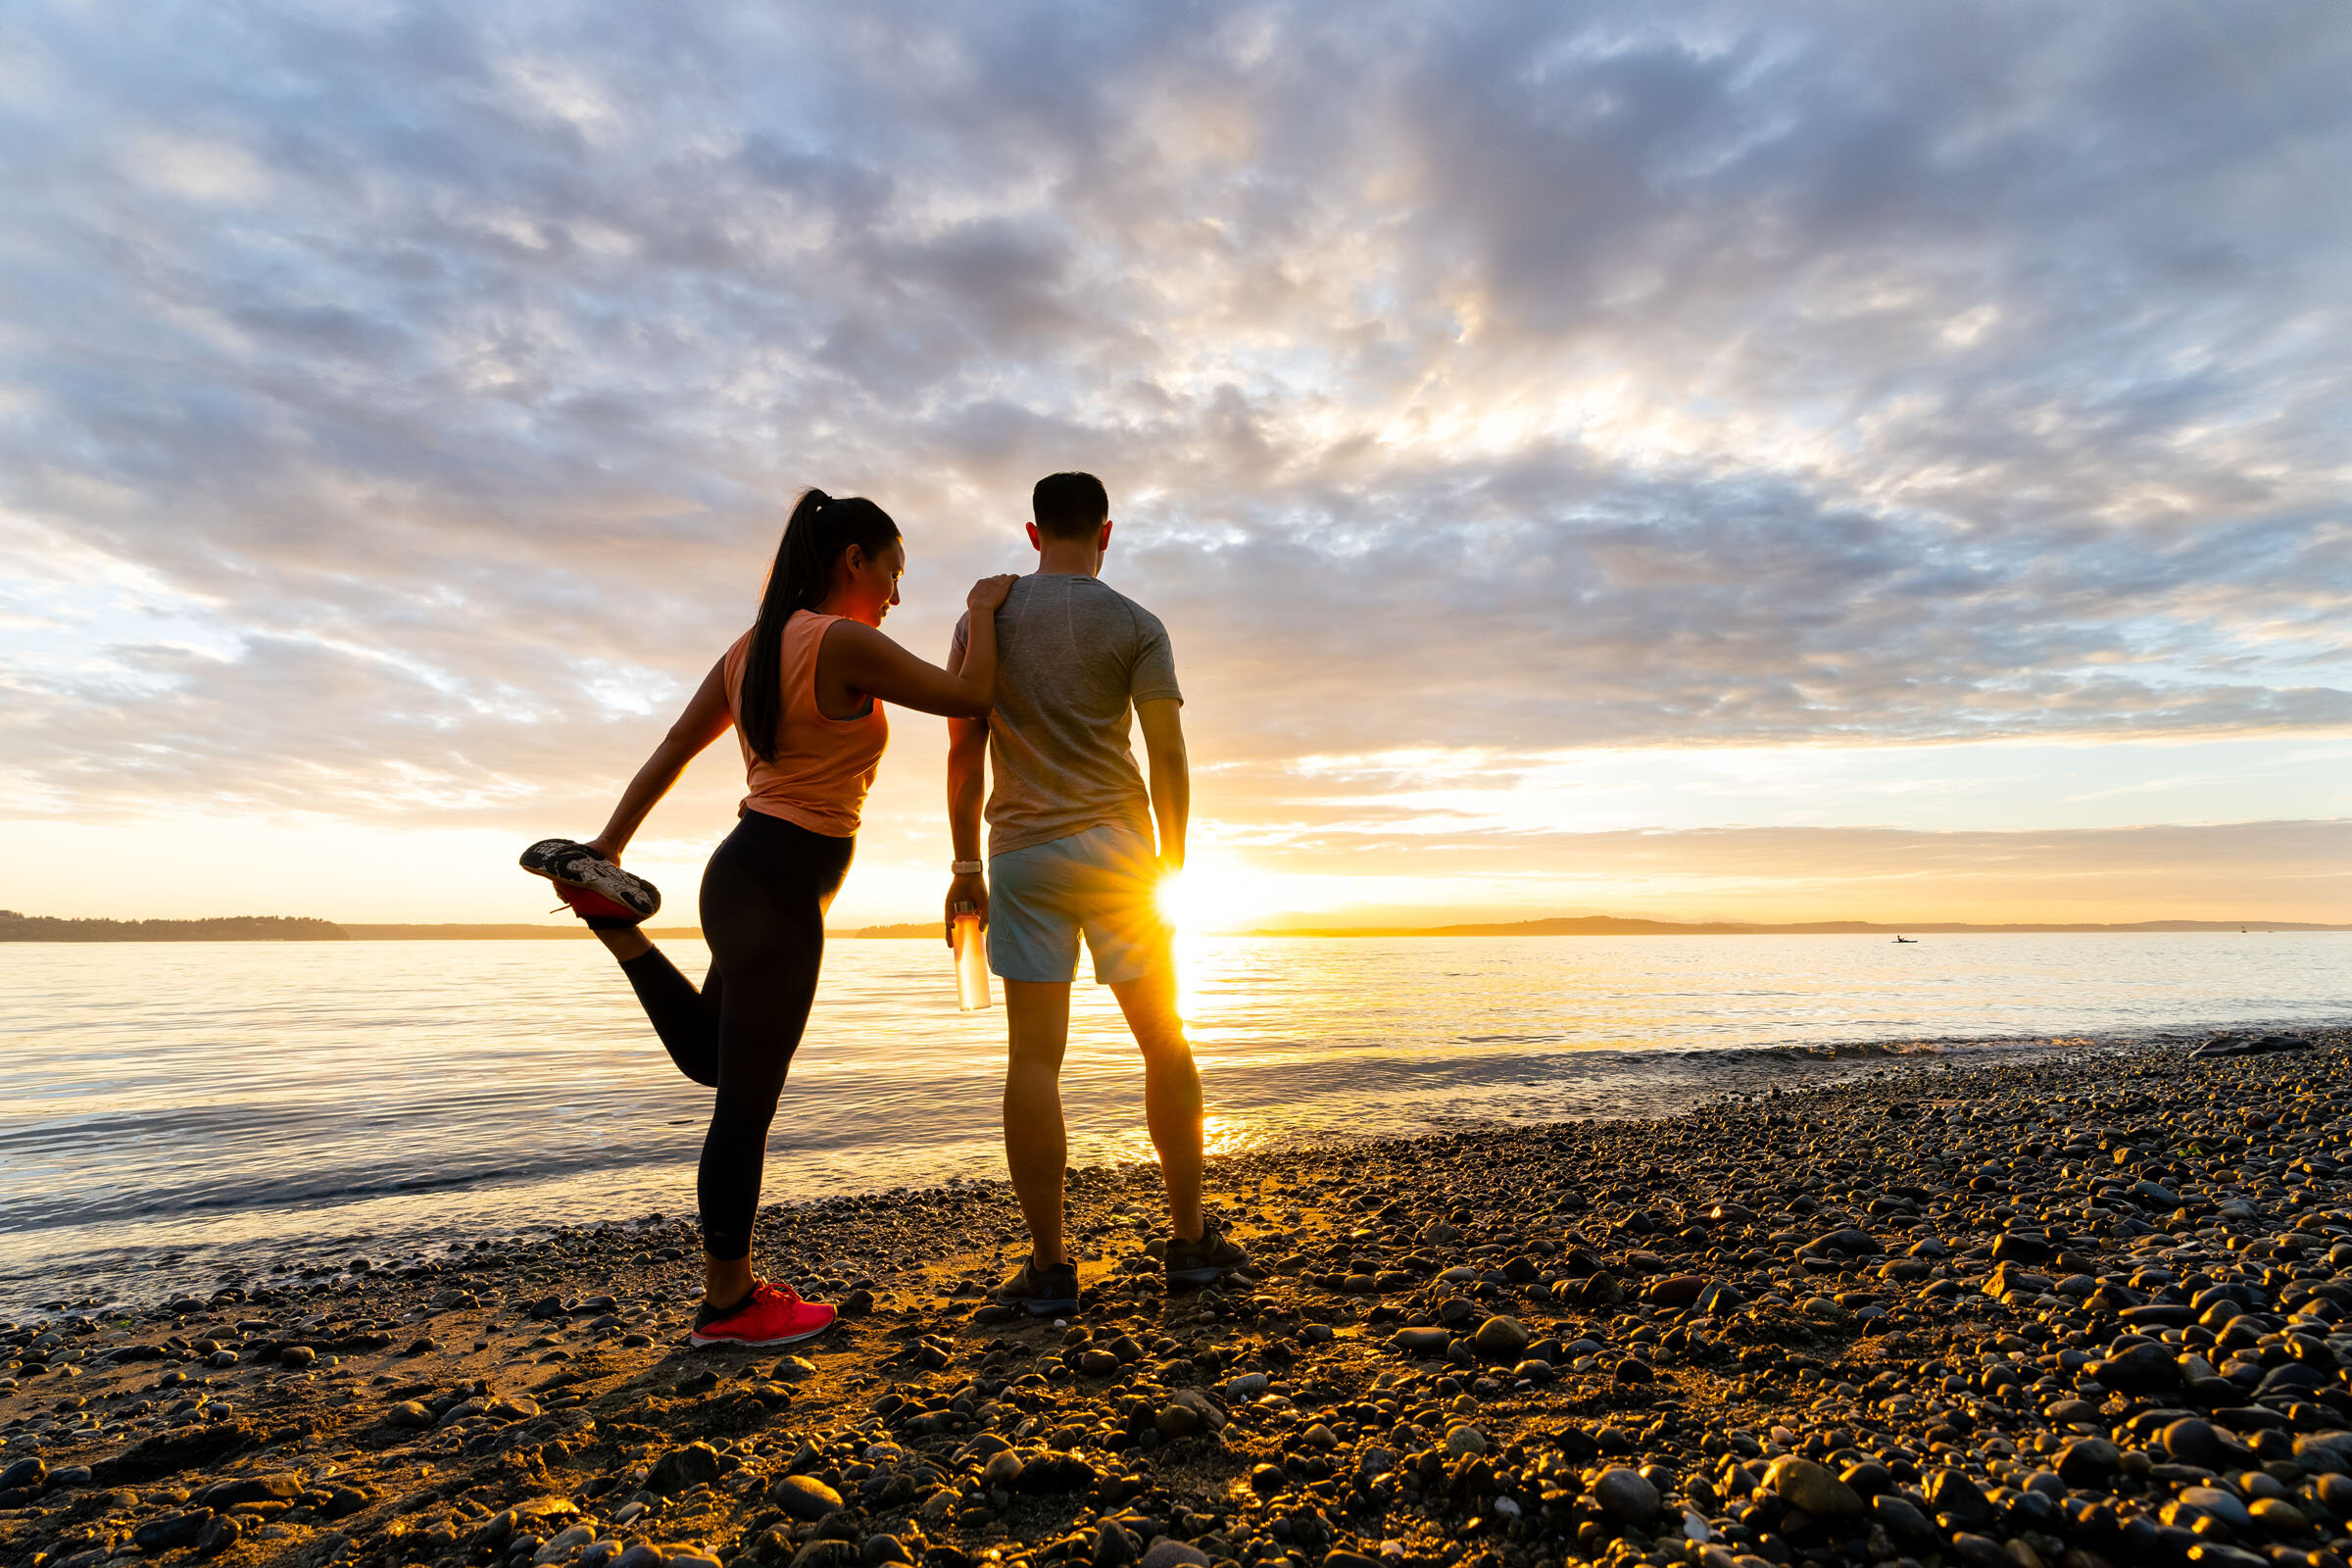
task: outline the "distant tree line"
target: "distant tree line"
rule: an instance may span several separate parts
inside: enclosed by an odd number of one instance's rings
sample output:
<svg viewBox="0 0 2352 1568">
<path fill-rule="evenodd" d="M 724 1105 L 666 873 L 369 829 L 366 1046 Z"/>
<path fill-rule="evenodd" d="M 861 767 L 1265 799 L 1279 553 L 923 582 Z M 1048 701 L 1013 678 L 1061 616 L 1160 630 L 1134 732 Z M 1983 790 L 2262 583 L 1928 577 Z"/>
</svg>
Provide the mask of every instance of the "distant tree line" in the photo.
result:
<svg viewBox="0 0 2352 1568">
<path fill-rule="evenodd" d="M 317 918 L 252 915 L 184 920 L 158 919 L 127 921 L 100 918 L 64 918 L 25 915 L 12 910 L 0 910 L 0 941 L 87 942 L 131 941 L 346 941 L 347 933 L 335 923 Z"/>
</svg>

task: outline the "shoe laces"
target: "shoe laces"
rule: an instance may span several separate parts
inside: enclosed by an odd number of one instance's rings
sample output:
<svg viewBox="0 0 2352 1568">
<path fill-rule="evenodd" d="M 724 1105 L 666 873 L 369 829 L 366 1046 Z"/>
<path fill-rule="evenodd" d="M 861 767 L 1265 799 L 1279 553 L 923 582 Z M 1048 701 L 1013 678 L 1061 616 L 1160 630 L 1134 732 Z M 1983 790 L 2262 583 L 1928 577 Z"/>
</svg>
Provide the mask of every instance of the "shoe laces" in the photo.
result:
<svg viewBox="0 0 2352 1568">
<path fill-rule="evenodd" d="M 774 1302 L 783 1306 L 796 1306 L 806 1304 L 803 1298 L 793 1287 L 762 1281 L 755 1288 L 755 1296 Z"/>
</svg>

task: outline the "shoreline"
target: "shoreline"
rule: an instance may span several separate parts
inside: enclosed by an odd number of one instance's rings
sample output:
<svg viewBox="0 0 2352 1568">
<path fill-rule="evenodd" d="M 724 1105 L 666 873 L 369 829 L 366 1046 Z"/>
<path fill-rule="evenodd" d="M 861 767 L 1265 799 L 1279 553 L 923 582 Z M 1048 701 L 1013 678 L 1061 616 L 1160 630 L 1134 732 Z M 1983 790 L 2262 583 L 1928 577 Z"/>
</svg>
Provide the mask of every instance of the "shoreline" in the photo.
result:
<svg viewBox="0 0 2352 1568">
<path fill-rule="evenodd" d="M 17 1314 L 62 1315 L 119 1303 L 143 1308 L 173 1297 L 265 1279 L 281 1255 L 442 1250 L 455 1243 L 521 1246 L 623 1214 L 663 1210 L 692 1190 L 693 1161 L 688 1153 L 666 1167 L 660 1191 L 604 1192 L 584 1201 L 568 1200 L 548 1186 L 556 1176 L 513 1171 L 485 1184 L 382 1188 L 316 1195 L 275 1206 L 230 1207 L 177 1216 L 145 1212 L 52 1232 L 0 1232 L 0 1321 Z M 1418 1128 L 1366 1131 L 1327 1122 L 1251 1142 L 1250 1151 L 1304 1158 L 1343 1158 L 1357 1146 L 1381 1147 L 1458 1132 L 1525 1129 L 1566 1120 L 1652 1119 L 1770 1088 L 1798 1093 L 1886 1069 L 1932 1077 L 1981 1062 L 2003 1064 L 2057 1057 L 2076 1061 L 2188 1049 L 2204 1040 L 2352 1026 L 2352 1020 L 2257 1019 L 2219 1030 L 2159 1030 L 2132 1035 L 1909 1036 L 1839 1041 L 1653 1047 L 1626 1057 L 1661 1079 L 1646 1090 L 1621 1085 L 1611 1098 L 1627 1102 L 1543 1115 L 1426 1119 Z M 796 1169 L 789 1180 L 794 1203 L 933 1188 L 958 1176 L 955 1160 L 945 1159 L 823 1178 Z M 48 1234 L 52 1254 L 83 1282 L 72 1299 L 61 1299 L 39 1287 L 46 1274 L 25 1265 L 26 1242 Z M 1678 1067 L 1738 1079 L 1703 1091 L 1664 1081 Z M 540 1216 L 520 1225 L 484 1223 L 474 1216 L 486 1206 Z M 631 1167 L 569 1172 L 566 1179 L 594 1187 Z M 1584 1063 L 1627 1054 L 1612 1048 L 1592 1047 L 1575 1054 Z M 1101 1158 L 1103 1151 L 1073 1146 L 1073 1158 Z M 790 1206 L 771 1203 L 763 1212 L 778 1217 Z M 783 1180 L 771 1162 L 771 1188 Z"/>
<path fill-rule="evenodd" d="M 696 1237 L 676 1219 L 608 1223 L 380 1262 L 308 1256 L 211 1296 L 0 1332 L 14 1348 L 0 1412 L 0 1563 L 95 1568 L 119 1551 L 243 1564 L 610 1565 L 1071 1565 L 1534 1568 L 1570 1561 L 2070 1563 L 2209 1562 L 2341 1561 L 2351 1510 L 2352 1220 L 2352 1036 L 2335 1029 L 2307 1053 L 2201 1061 L 2177 1049 L 1883 1073 L 1663 1118 L 1540 1125 L 1212 1159 L 1208 1189 L 1263 1278 L 1170 1297 L 1144 1249 L 1158 1209 L 1152 1167 L 1089 1167 L 1070 1193 L 1087 1300 L 1070 1326 L 998 1321 L 979 1294 L 1011 1266 L 1019 1222 L 1002 1181 L 821 1200 L 762 1217 L 761 1267 L 853 1312 L 799 1354 L 683 1349 Z"/>
<path fill-rule="evenodd" d="M 1670 922 L 1615 917 L 1575 917 L 1501 924 L 1472 924 L 1427 927 L 1258 927 L 1196 933 L 1207 938 L 1310 939 L 1510 939 L 1553 937 L 1831 936 L 1892 938 L 1899 935 L 2305 935 L 2352 933 L 2352 925 L 2268 920 L 2226 921 L 2157 920 L 2121 924 L 2074 923 L 1980 924 L 1931 921 L 1905 925 L 1861 921 L 1762 924 L 1732 922 Z M 299 917 L 238 917 L 218 921 L 166 921 L 48 920 L 15 926 L 0 923 L 0 944 L 308 943 L 318 942 L 583 940 L 595 935 L 583 925 L 521 923 L 367 924 Z M 939 940 L 937 922 L 908 922 L 828 930 L 828 940 Z M 666 940 L 701 940 L 700 926 L 645 926 L 646 936 Z"/>
</svg>

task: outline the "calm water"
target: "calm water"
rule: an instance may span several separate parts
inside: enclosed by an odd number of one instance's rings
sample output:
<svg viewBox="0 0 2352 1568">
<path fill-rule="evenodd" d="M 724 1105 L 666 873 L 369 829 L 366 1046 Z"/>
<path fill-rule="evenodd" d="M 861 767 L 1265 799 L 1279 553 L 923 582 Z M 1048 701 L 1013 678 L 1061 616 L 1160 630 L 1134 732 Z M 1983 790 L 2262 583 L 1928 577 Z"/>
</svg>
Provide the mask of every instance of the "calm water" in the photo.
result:
<svg viewBox="0 0 2352 1568">
<path fill-rule="evenodd" d="M 70 1294 L 143 1297 L 291 1247 L 340 1258 L 364 1241 L 375 1257 L 446 1236 L 687 1209 L 708 1094 L 674 1073 L 603 949 L 587 942 L 0 946 L 0 1312 Z M 1882 1067 L 1888 1058 L 2199 1037 L 2211 1027 L 2352 1021 L 2352 935 L 1933 936 L 1912 947 L 1867 937 L 1200 940 L 1187 956 L 1187 996 L 1218 1146 L 1426 1130 L 1473 1120 L 1660 1112 L 1708 1095 Z M 1001 1173 L 996 1124 L 1003 1013 L 957 1013 L 944 949 L 927 942 L 838 941 L 829 950 L 823 991 L 771 1141 L 768 1199 Z M 1080 986 L 1065 1086 L 1075 1163 L 1143 1156 L 1139 1072 L 1106 992 Z M 700 947 L 676 943 L 672 956 L 700 975 Z"/>
</svg>

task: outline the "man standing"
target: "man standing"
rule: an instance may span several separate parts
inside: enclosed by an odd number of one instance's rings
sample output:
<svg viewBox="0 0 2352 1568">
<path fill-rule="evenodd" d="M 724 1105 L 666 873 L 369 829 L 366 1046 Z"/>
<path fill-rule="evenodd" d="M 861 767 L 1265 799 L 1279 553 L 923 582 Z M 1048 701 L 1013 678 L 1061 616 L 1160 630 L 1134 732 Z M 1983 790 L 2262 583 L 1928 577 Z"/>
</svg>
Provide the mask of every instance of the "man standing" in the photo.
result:
<svg viewBox="0 0 2352 1568">
<path fill-rule="evenodd" d="M 987 928 L 991 967 L 1004 983 L 1010 1049 L 1003 1115 L 1009 1172 L 1032 1238 L 1031 1257 L 993 1296 L 1041 1317 L 1075 1310 L 1080 1288 L 1062 1230 L 1066 1137 L 1058 1088 L 1081 934 L 1092 956 L 1096 982 L 1110 987 L 1145 1059 L 1148 1130 L 1159 1156 L 1172 1218 L 1164 1264 L 1170 1286 L 1204 1284 L 1247 1262 L 1240 1250 L 1203 1219 L 1201 1103 L 1198 1075 L 1177 1010 L 1171 932 L 1155 902 L 1158 882 L 1183 866 L 1190 786 L 1172 651 L 1159 619 L 1099 579 L 1112 530 L 1103 484 L 1091 474 L 1064 471 L 1037 482 L 1028 538 L 1040 554 L 1037 572 L 1018 578 L 998 613 L 997 704 L 987 720 L 951 720 L 949 803 L 956 860 L 947 906 L 950 928 L 959 903 L 977 907 Z M 978 858 L 985 760 L 995 776 L 986 794 L 991 890 Z M 1150 769 L 1149 788 L 1129 747 L 1130 707 L 1143 732 Z M 958 669 L 967 628 L 959 622 L 948 665 Z"/>
</svg>

